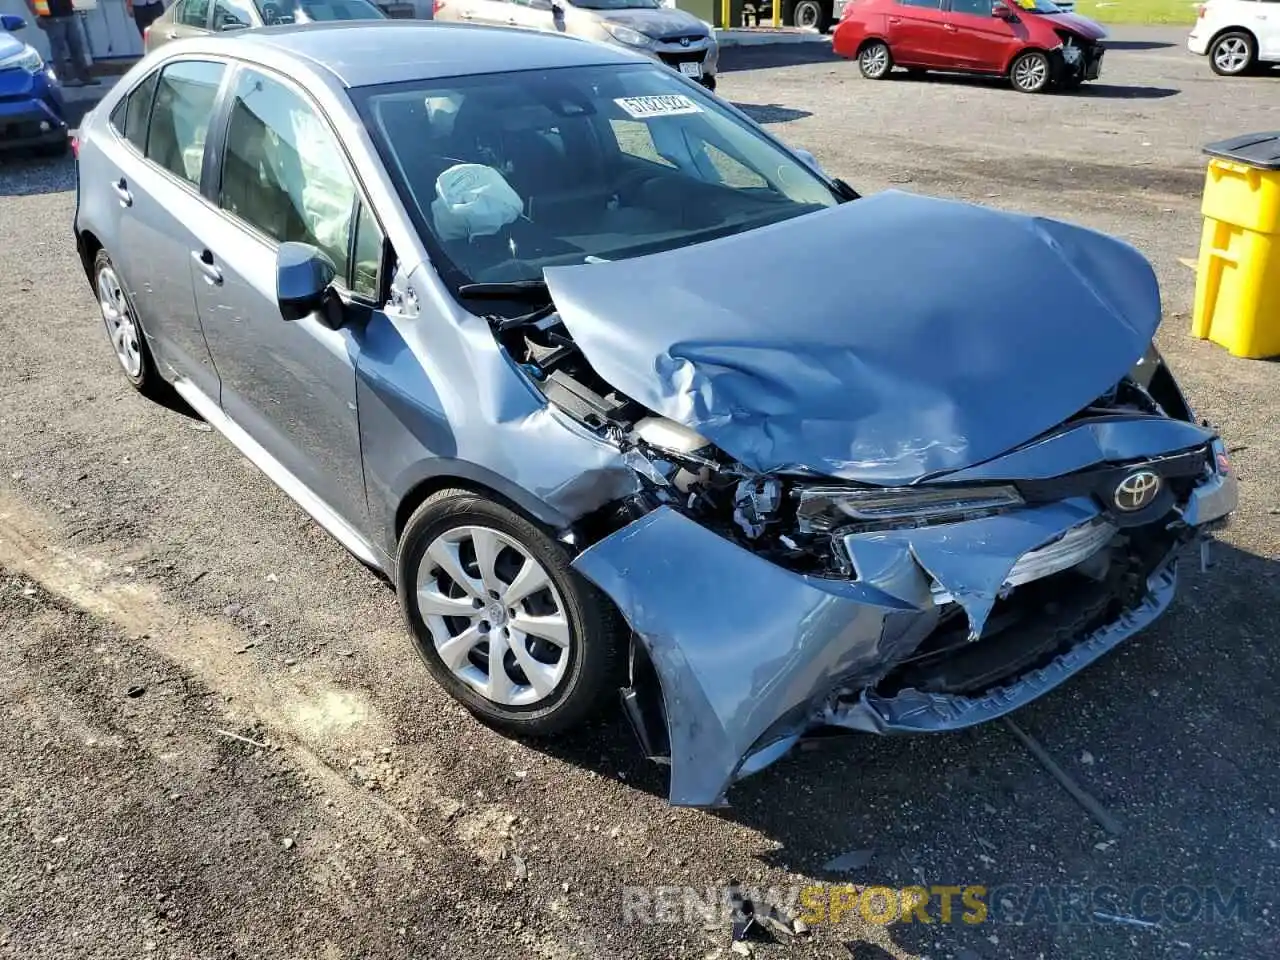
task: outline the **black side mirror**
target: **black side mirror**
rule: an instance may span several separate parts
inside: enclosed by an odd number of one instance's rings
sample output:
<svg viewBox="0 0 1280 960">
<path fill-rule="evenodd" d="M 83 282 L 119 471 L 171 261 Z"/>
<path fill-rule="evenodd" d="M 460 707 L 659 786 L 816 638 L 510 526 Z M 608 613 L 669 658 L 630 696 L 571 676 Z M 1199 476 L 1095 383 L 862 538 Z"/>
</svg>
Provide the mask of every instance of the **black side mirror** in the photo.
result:
<svg viewBox="0 0 1280 960">
<path fill-rule="evenodd" d="M 336 267 L 328 256 L 313 245 L 286 241 L 280 245 L 277 255 L 277 302 L 283 318 L 287 321 L 296 321 L 324 308 L 328 292 L 337 274 Z"/>
<path fill-rule="evenodd" d="M 992 8 L 992 16 L 1004 20 L 1012 20 L 1015 18 L 1012 9 L 1002 2 L 994 2 Z"/>
<path fill-rule="evenodd" d="M 16 32 L 23 29 L 27 26 L 25 19 L 21 16 L 10 14 L 4 14 L 0 16 L 0 28 L 8 32 Z"/>
</svg>

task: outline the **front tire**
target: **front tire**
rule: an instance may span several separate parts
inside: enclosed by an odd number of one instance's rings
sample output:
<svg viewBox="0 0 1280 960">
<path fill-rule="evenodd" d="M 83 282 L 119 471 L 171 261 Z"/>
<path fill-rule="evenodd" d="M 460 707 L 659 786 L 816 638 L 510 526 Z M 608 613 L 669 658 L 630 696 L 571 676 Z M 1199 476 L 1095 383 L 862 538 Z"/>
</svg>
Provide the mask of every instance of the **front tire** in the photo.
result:
<svg viewBox="0 0 1280 960">
<path fill-rule="evenodd" d="M 1219 76 L 1239 76 L 1249 71 L 1256 63 L 1256 46 L 1252 36 L 1242 31 L 1232 31 L 1222 35 L 1214 40 L 1209 50 L 1209 57 L 1211 68 Z"/>
<path fill-rule="evenodd" d="M 598 709 L 605 695 L 618 688 L 624 641 L 619 616 L 605 596 L 572 569 L 568 553 L 541 528 L 505 506 L 466 490 L 454 489 L 434 493 L 413 513 L 401 537 L 397 559 L 397 590 L 414 645 L 433 677 L 447 692 L 485 722 L 515 733 L 535 736 L 556 734 L 579 724 Z"/>
<path fill-rule="evenodd" d="M 1022 53 L 1012 62 L 1009 73 L 1010 81 L 1016 91 L 1032 94 L 1042 93 L 1049 89 L 1053 79 L 1052 63 L 1046 53 L 1034 50 Z"/>
<path fill-rule="evenodd" d="M 167 387 L 156 367 L 145 337 L 138 315 L 113 263 L 105 250 L 99 250 L 95 256 L 93 268 L 94 286 L 108 337 L 125 377 L 138 392 L 152 399 L 160 399 Z"/>
<path fill-rule="evenodd" d="M 858 55 L 858 63 L 861 74 L 864 78 L 872 80 L 881 80 L 887 77 L 892 69 L 893 59 L 888 45 L 881 41 L 876 40 L 868 43 L 860 51 Z"/>
</svg>

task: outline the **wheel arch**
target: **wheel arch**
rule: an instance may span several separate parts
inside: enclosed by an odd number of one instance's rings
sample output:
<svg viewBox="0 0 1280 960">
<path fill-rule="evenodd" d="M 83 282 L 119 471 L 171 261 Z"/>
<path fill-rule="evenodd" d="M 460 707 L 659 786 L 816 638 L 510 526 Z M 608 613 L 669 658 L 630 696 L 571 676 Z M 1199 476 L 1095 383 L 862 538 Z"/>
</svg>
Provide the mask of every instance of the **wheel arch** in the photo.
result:
<svg viewBox="0 0 1280 960">
<path fill-rule="evenodd" d="M 554 532 L 565 529 L 571 521 L 562 512 L 498 474 L 478 465 L 459 460 L 441 458 L 420 465 L 414 472 L 414 480 L 405 484 L 405 492 L 396 500 L 387 545 L 389 555 L 394 556 L 401 536 L 411 516 L 430 496 L 444 489 L 461 489 L 495 501 Z"/>
<path fill-rule="evenodd" d="M 1254 57 L 1257 58 L 1259 51 L 1259 42 L 1256 33 L 1247 26 L 1225 26 L 1213 34 L 1206 47 L 1206 55 L 1212 56 L 1212 48 L 1223 36 L 1233 33 L 1239 33 L 1248 36 L 1253 46 Z"/>
<path fill-rule="evenodd" d="M 93 282 L 93 272 L 94 262 L 98 252 L 103 249 L 103 245 L 96 235 L 89 230 L 85 229 L 78 232 L 76 238 L 77 250 L 86 278 L 92 286 Z"/>
<path fill-rule="evenodd" d="M 1054 58 L 1054 51 L 1046 48 L 1040 45 L 1032 44 L 1020 48 L 1013 53 L 1008 59 L 1004 66 L 1002 74 L 1006 78 L 1010 76 L 1013 65 L 1019 58 L 1028 53 L 1039 53 L 1043 54 L 1050 59 L 1052 67 Z"/>
<path fill-rule="evenodd" d="M 889 48 L 892 54 L 892 49 L 886 36 L 879 33 L 872 33 L 864 37 L 857 47 L 854 55 L 854 59 L 858 58 L 869 45 L 876 42 L 882 43 Z"/>
</svg>

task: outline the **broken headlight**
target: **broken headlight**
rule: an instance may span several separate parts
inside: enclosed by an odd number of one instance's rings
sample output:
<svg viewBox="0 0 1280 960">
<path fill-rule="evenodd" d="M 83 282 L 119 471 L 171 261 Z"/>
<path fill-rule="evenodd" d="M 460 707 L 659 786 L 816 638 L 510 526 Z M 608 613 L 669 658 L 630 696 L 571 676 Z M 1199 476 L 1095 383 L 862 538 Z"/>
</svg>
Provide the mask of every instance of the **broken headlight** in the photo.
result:
<svg viewBox="0 0 1280 960">
<path fill-rule="evenodd" d="M 867 488 L 861 489 L 833 486 L 811 486 L 798 489 L 797 517 L 801 531 L 807 533 L 823 533 L 850 526 L 874 526 L 897 527 L 970 519 L 1022 505 L 1024 500 L 1012 486 Z"/>
</svg>

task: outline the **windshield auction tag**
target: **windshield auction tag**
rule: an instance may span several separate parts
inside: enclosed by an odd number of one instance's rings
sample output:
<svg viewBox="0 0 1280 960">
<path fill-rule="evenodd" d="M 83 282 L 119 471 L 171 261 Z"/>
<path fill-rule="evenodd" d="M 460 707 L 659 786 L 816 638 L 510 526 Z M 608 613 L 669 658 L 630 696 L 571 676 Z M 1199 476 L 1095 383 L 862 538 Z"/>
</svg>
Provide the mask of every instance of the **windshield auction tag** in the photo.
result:
<svg viewBox="0 0 1280 960">
<path fill-rule="evenodd" d="M 648 119 L 654 117 L 702 113 L 702 109 L 688 97 L 681 95 L 656 95 L 618 98 L 613 101 L 634 119 Z"/>
</svg>

